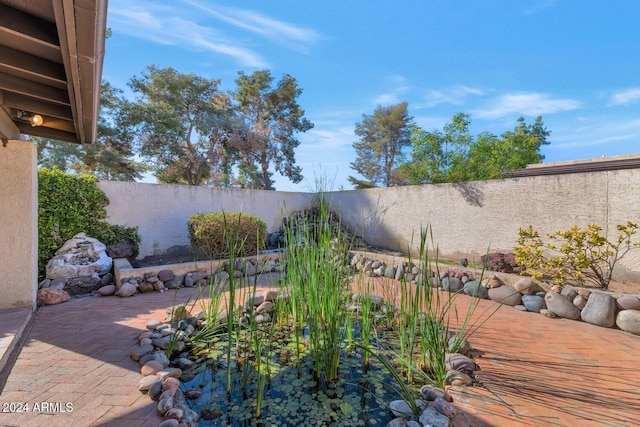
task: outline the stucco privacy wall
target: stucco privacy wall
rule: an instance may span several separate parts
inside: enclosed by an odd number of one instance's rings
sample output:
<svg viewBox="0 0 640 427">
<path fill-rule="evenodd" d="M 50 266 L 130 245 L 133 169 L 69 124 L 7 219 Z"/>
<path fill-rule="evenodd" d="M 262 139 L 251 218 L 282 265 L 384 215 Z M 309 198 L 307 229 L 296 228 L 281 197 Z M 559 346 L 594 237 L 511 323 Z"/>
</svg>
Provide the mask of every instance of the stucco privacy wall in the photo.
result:
<svg viewBox="0 0 640 427">
<path fill-rule="evenodd" d="M 114 224 L 138 227 L 141 238 L 140 256 L 161 254 L 171 247 L 189 245 L 187 225 L 190 215 L 200 212 L 241 212 L 259 215 L 267 224 L 268 231 L 275 231 L 282 223 L 282 215 L 308 207 L 311 201 L 312 195 L 304 193 L 216 188 L 181 185 L 168 185 L 126 182 L 100 181 L 99 187 L 111 201 L 107 207 L 107 221 Z"/>
<path fill-rule="evenodd" d="M 0 217 L 0 279 L 0 309 L 20 307 L 30 307 L 35 308 L 37 287 L 37 242 L 38 238 L 37 217 L 37 195 L 36 146 L 29 142 L 12 140 L 4 147 L 0 146 L 0 198 L 1 202 Z"/>
<path fill-rule="evenodd" d="M 341 213 L 343 221 L 372 244 L 406 252 L 413 235 L 414 243 L 419 239 L 421 226 L 431 225 L 434 240 L 442 257 L 450 259 L 467 258 L 477 260 L 487 251 L 512 251 L 517 242 L 518 228 L 532 225 L 541 232 L 551 232 L 577 225 L 583 227 L 591 223 L 600 224 L 612 239 L 617 235 L 615 226 L 630 220 L 640 223 L 640 169 L 529 177 L 451 184 L 400 187 L 337 192 L 330 193 L 329 198 Z M 634 249 L 619 264 L 617 278 L 640 282 L 640 249 Z"/>
</svg>

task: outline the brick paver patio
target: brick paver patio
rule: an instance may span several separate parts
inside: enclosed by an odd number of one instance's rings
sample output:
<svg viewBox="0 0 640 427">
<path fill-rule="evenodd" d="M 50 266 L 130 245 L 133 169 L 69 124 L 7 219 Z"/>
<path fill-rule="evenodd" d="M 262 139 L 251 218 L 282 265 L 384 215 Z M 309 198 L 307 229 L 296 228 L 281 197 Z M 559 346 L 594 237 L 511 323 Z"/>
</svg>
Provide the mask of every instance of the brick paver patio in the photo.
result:
<svg viewBox="0 0 640 427">
<path fill-rule="evenodd" d="M 640 426 L 640 373 L 638 366 L 640 351 L 640 337 L 579 322 L 546 318 L 538 314 L 520 312 L 510 307 L 502 307 L 470 338 L 481 371 L 476 374 L 483 386 L 451 389 L 458 412 L 454 426 Z M 175 292 L 142 294 L 130 298 L 102 297 L 77 298 L 60 305 L 43 307 L 38 312 L 15 362 L 9 364 L 0 377 L 0 403 L 29 403 L 29 413 L 0 413 L 0 426 L 40 427 L 71 426 L 157 426 L 161 420 L 155 412 L 155 403 L 136 389 L 140 377 L 138 364 L 130 359 L 130 350 L 148 320 L 165 318 L 167 308 L 197 296 L 198 289 L 181 289 L 175 298 Z M 477 317 L 494 304 L 483 300 L 476 312 Z M 54 404 L 59 402 L 63 405 L 48 412 L 43 410 L 42 403 Z M 462 311 L 470 299 L 463 296 L 457 300 Z M 71 411 L 63 412 L 65 402 L 71 403 Z M 33 411 L 35 403 L 40 405 L 40 412 Z"/>
</svg>

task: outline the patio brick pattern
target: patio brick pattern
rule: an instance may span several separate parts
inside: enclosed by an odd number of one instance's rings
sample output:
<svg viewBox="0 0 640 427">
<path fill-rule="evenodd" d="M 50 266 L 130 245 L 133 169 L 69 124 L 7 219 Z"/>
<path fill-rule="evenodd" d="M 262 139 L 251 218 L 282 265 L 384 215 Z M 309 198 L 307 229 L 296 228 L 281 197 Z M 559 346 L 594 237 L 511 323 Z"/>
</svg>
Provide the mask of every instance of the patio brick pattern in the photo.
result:
<svg viewBox="0 0 640 427">
<path fill-rule="evenodd" d="M 575 321 L 547 318 L 538 314 L 522 312 L 506 306 L 500 308 L 470 339 L 480 371 L 476 373 L 481 386 L 451 389 L 458 412 L 453 426 L 640 426 L 640 337 Z M 143 294 L 128 298 L 96 297 L 76 298 L 60 305 L 43 307 L 38 312 L 15 362 L 9 364 L 0 377 L 0 404 L 10 402 L 29 403 L 31 409 L 37 402 L 72 402 L 74 411 L 54 413 L 0 413 L 0 426 L 40 427 L 73 426 L 157 426 L 161 420 L 155 411 L 156 404 L 137 390 L 136 385 L 141 378 L 138 364 L 129 358 L 131 349 L 149 319 L 164 319 L 168 307 L 199 296 L 198 290 L 185 288 L 175 292 Z M 492 310 L 494 303 L 482 300 L 474 316 L 480 320 L 485 310 Z M 471 298 L 460 296 L 457 301 L 459 311 L 464 311 Z"/>
</svg>

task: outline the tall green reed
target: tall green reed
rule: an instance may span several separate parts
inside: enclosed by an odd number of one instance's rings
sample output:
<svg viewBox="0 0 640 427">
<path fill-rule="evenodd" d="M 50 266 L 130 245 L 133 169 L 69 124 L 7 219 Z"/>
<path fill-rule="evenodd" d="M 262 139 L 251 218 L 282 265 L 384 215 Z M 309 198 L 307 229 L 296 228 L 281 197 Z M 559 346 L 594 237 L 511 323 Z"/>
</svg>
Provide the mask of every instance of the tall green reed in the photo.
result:
<svg viewBox="0 0 640 427">
<path fill-rule="evenodd" d="M 305 317 L 310 350 L 318 380 L 326 382 L 335 380 L 338 375 L 346 314 L 348 277 L 344 272 L 346 250 L 344 246 L 340 226 L 332 222 L 330 207 L 324 193 L 320 193 L 311 214 L 301 224 L 297 224 L 296 233 L 289 231 L 287 257 L 287 274 L 292 310 L 297 310 L 292 317 L 302 322 Z M 301 310 L 305 316 L 301 317 Z"/>
</svg>

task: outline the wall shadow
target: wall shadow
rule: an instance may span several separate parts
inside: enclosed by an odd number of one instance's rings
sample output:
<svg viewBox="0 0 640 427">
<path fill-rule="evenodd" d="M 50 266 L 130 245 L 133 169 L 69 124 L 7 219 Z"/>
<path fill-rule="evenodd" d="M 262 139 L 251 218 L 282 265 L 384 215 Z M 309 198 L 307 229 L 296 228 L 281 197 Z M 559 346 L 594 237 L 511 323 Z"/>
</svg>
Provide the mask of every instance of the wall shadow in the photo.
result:
<svg viewBox="0 0 640 427">
<path fill-rule="evenodd" d="M 460 194 L 467 203 L 472 206 L 483 207 L 484 199 L 484 194 L 479 188 L 477 182 L 464 182 L 454 183 L 453 186 L 458 190 Z"/>
</svg>

